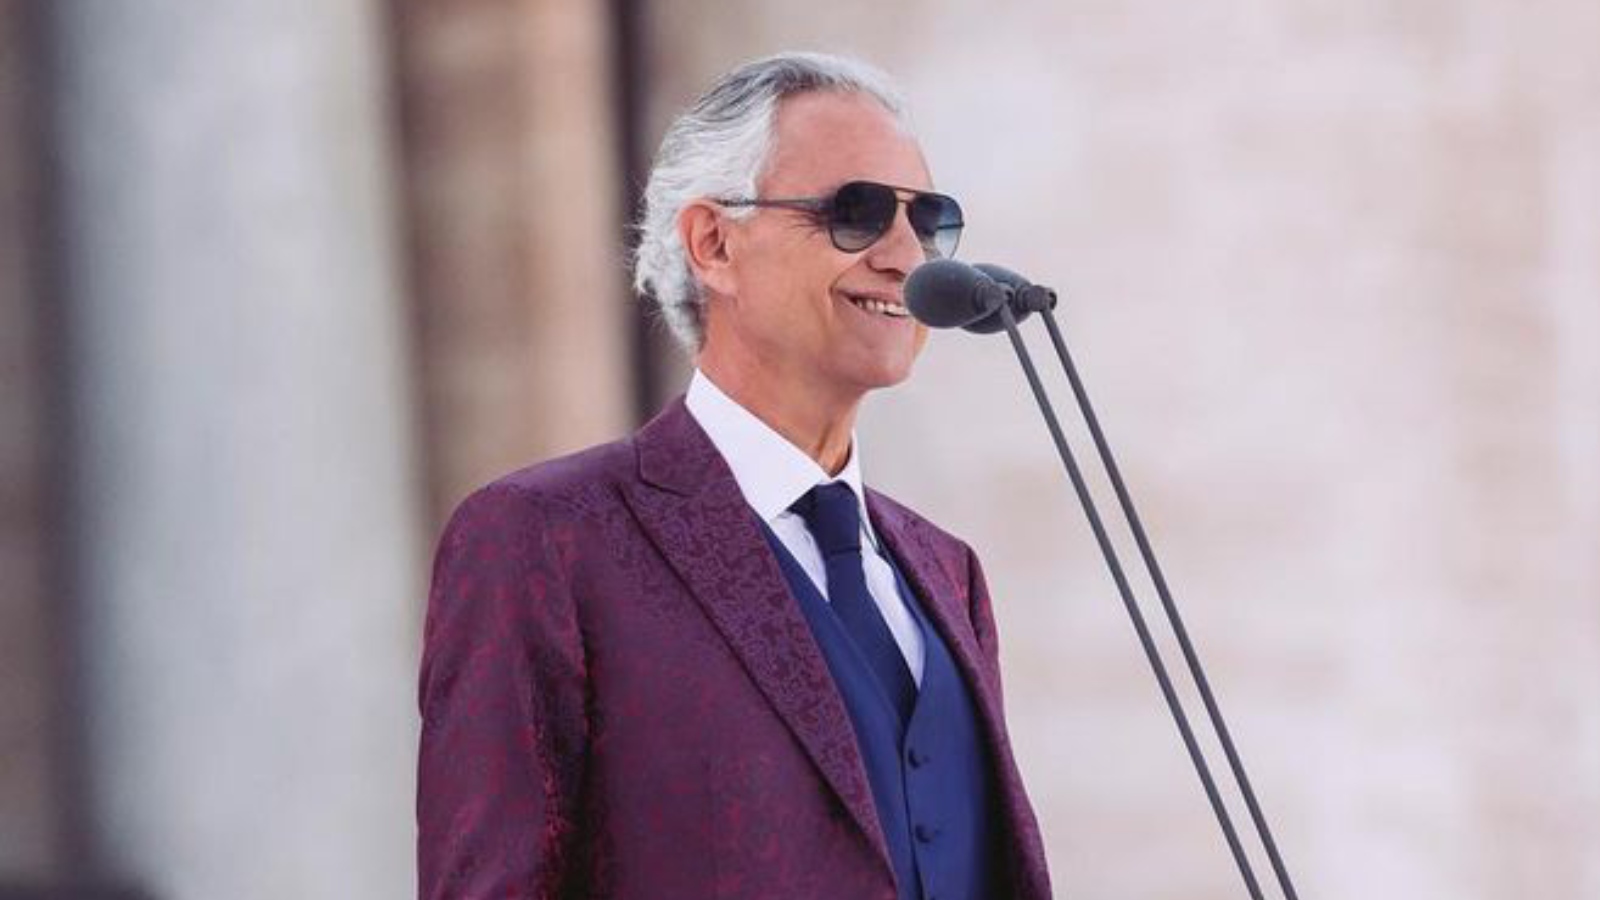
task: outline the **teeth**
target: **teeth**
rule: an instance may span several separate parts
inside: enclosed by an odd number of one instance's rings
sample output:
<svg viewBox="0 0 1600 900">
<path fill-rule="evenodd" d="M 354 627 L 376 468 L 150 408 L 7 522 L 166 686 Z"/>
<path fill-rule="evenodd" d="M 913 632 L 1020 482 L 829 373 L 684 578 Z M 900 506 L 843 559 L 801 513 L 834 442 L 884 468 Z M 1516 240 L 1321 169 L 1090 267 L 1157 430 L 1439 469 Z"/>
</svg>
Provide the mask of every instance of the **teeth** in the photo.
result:
<svg viewBox="0 0 1600 900">
<path fill-rule="evenodd" d="M 903 318 L 909 315 L 908 311 L 903 306 L 887 303 L 870 298 L 850 297 L 853 303 L 864 310 L 896 318 Z"/>
</svg>

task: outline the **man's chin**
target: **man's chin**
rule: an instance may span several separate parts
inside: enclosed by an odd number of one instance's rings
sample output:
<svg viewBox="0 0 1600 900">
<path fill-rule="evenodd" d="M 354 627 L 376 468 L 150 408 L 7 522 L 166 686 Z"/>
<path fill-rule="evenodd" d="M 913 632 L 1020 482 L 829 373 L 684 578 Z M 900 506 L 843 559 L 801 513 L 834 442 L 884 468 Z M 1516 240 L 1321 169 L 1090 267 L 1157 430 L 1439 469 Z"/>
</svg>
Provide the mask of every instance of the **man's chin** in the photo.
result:
<svg viewBox="0 0 1600 900">
<path fill-rule="evenodd" d="M 913 372 L 915 359 L 899 363 L 888 364 L 871 370 L 862 372 L 856 382 L 863 393 L 894 388 L 908 381 Z"/>
</svg>

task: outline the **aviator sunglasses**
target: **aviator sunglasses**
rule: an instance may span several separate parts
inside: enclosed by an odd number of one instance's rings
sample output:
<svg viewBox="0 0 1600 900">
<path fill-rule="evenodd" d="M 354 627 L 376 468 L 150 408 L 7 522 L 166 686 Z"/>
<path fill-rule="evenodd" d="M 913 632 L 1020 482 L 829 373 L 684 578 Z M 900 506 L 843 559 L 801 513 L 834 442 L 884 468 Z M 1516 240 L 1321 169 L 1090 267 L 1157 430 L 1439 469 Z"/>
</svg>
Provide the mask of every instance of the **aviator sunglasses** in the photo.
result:
<svg viewBox="0 0 1600 900">
<path fill-rule="evenodd" d="M 819 224 L 826 227 L 833 245 L 841 251 L 851 253 L 863 251 L 880 239 L 892 226 L 901 203 L 906 204 L 909 221 L 928 259 L 949 258 L 954 254 L 964 225 L 961 207 L 954 198 L 938 193 L 920 191 L 868 181 L 852 181 L 840 186 L 831 196 L 804 198 L 741 198 L 716 200 L 717 204 L 728 207 L 784 208 L 810 213 Z"/>
</svg>

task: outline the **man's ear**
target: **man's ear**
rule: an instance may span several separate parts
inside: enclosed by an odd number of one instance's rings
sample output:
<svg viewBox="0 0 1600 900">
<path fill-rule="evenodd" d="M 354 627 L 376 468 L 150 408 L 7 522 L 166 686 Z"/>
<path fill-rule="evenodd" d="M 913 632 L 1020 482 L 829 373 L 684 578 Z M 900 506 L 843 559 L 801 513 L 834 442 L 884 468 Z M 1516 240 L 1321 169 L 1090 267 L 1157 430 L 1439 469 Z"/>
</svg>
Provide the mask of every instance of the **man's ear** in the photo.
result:
<svg viewBox="0 0 1600 900">
<path fill-rule="evenodd" d="M 700 284 L 712 293 L 727 296 L 736 295 L 728 244 L 730 233 L 730 221 L 710 202 L 701 200 L 690 203 L 679 213 L 676 223 L 680 240 L 685 249 L 687 262 Z"/>
</svg>

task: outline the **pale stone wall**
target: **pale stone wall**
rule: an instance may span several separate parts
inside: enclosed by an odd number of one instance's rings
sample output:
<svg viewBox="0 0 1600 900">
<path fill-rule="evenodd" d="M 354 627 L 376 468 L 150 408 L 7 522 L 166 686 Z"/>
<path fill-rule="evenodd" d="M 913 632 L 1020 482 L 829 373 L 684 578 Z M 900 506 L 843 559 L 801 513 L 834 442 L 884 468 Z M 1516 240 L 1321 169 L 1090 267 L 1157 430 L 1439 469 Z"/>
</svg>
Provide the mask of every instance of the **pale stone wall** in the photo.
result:
<svg viewBox="0 0 1600 900">
<path fill-rule="evenodd" d="M 466 490 L 507 470 L 626 431 L 633 387 L 628 352 L 632 300 L 625 288 L 609 9 L 601 3 L 519 0 L 460 7 L 305 0 L 288 2 L 36 3 L 49 46 L 22 44 L 23 4 L 0 6 L 0 197 L 0 313 L 4 440 L 0 442 L 1 559 L 0 884 L 117 883 L 159 898 L 394 898 L 414 892 L 415 679 L 428 564 L 437 523 Z M 46 532 L 42 339 L 34 311 L 59 303 L 67 402 L 60 461 L 71 503 L 59 533 Z M 52 552 L 71 561 L 70 592 L 42 582 Z M 33 52 L 53 61 L 42 86 L 23 77 Z M 51 720 L 70 715 L 75 745 L 54 746 Z M 63 846 L 61 819 L 80 815 L 86 832 Z M 41 245 L 60 285 L 36 284 Z M 36 91 L 50 134 L 30 119 Z M 54 667 L 74 667 L 70 683 L 51 683 Z M 49 640 L 53 618 L 68 625 L 59 646 Z M 57 796 L 64 770 L 74 796 Z"/>
<path fill-rule="evenodd" d="M 412 891 L 416 652 L 426 564 L 406 362 L 407 328 L 397 264 L 380 4 L 358 0 L 303 0 L 266 4 L 240 0 L 59 0 L 52 5 L 62 262 L 73 374 L 72 546 L 82 617 L 74 653 L 86 691 L 88 772 L 95 832 L 91 856 L 70 861 L 75 875 L 98 869 L 161 900 L 403 897 Z"/>
<path fill-rule="evenodd" d="M 1449 899 L 1600 895 L 1600 352 L 1600 7 L 1577 0 L 1534 4 L 1218 3 L 1055 4 L 941 0 L 909 6 L 849 3 L 650 3 L 651 135 L 714 74 L 745 58 L 790 47 L 864 53 L 904 81 L 939 184 L 962 198 L 970 216 L 964 259 L 1002 261 L 1066 292 L 1063 322 L 1303 896 Z M 867 476 L 971 539 L 983 554 L 998 597 L 1013 735 L 1045 827 L 1056 883 L 1069 897 L 1223 898 L 1243 891 L 1004 340 L 937 335 L 910 386 L 871 402 L 862 428 Z"/>
<path fill-rule="evenodd" d="M 626 285 L 623 236 L 619 224 L 622 153 L 617 141 L 607 15 L 604 4 L 567 0 L 492 0 L 464 6 L 423 2 L 398 4 L 395 22 L 411 255 L 431 501 L 430 522 L 438 525 L 468 491 L 510 470 L 614 437 L 627 430 L 631 416 L 631 370 L 626 360 L 633 307 Z"/>
</svg>

